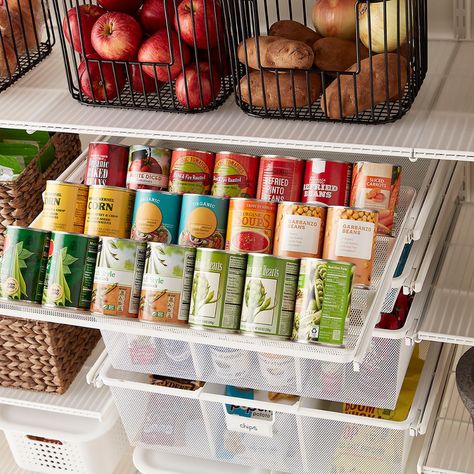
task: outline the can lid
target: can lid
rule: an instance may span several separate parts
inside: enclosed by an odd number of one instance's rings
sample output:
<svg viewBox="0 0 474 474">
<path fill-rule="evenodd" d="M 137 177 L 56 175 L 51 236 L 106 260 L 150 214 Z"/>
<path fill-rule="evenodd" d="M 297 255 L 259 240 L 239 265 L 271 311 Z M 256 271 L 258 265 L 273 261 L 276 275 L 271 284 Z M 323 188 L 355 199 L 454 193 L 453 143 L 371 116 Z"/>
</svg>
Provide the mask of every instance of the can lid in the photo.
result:
<svg viewBox="0 0 474 474">
<path fill-rule="evenodd" d="M 261 158 L 276 158 L 294 161 L 306 161 L 305 159 L 301 158 L 293 157 L 289 156 L 273 155 L 262 155 Z"/>
<path fill-rule="evenodd" d="M 328 206 L 328 209 L 334 208 L 335 209 L 341 209 L 357 211 L 368 212 L 375 214 L 377 214 L 380 212 L 377 210 L 364 208 L 360 208 L 347 206 Z"/>
<path fill-rule="evenodd" d="M 254 158 L 258 159 L 259 157 L 258 155 L 248 154 L 232 151 L 218 151 L 220 152 L 216 152 L 216 157 L 220 155 L 238 155 L 243 157 Z"/>
<path fill-rule="evenodd" d="M 148 242 L 144 241 L 138 241 L 133 239 L 125 238 L 121 238 L 106 236 L 100 236 L 99 239 L 103 241 L 104 240 L 113 240 L 118 241 L 129 242 L 137 244 L 137 246 L 146 246 Z"/>
<path fill-rule="evenodd" d="M 353 163 L 347 161 L 341 160 L 328 160 L 321 158 L 308 158 L 307 161 L 321 161 L 327 163 L 331 163 L 346 164 L 352 167 L 353 165 Z"/>
<path fill-rule="evenodd" d="M 173 151 L 188 152 L 192 152 L 203 153 L 213 155 L 216 153 L 204 150 L 199 150 L 184 148 L 176 148 L 171 151 L 175 152 Z"/>
<path fill-rule="evenodd" d="M 55 180 L 47 180 L 46 183 L 52 183 L 64 186 L 70 186 L 82 188 L 87 188 L 88 186 L 82 183 L 72 183 L 63 181 Z"/>
<path fill-rule="evenodd" d="M 103 185 L 90 185 L 89 188 L 94 189 L 110 189 L 119 190 L 127 192 L 134 193 L 135 195 L 136 191 L 135 190 L 124 187 L 115 186 Z"/>
<path fill-rule="evenodd" d="M 91 144 L 92 145 L 97 144 L 102 144 L 109 145 L 122 148 L 128 149 L 131 148 L 127 145 L 121 144 L 117 144 L 104 141 L 93 141 L 89 143 L 89 148 Z"/>
<path fill-rule="evenodd" d="M 305 202 L 285 201 L 280 201 L 279 200 L 278 205 L 297 205 L 311 207 L 322 208 L 326 208 L 330 207 L 326 204 L 317 202 Z M 334 207 L 338 207 L 336 206 L 331 206 Z"/>
<path fill-rule="evenodd" d="M 318 258 L 312 257 L 303 257 L 302 256 L 301 261 L 317 262 L 328 263 L 332 263 L 355 267 L 355 264 L 350 262 L 327 259 Z"/>
<path fill-rule="evenodd" d="M 138 144 L 134 144 L 136 145 L 131 145 L 128 147 L 131 152 L 134 151 L 138 151 L 144 149 L 156 150 L 160 150 L 166 152 L 171 152 L 171 150 L 167 148 L 158 146 L 148 145 Z"/>
<path fill-rule="evenodd" d="M 217 249 L 209 248 L 199 247 L 195 249 L 200 252 L 205 252 L 220 253 L 232 255 L 247 256 L 247 253 L 242 252 L 230 251 L 222 249 Z"/>
<path fill-rule="evenodd" d="M 178 197 L 180 197 L 183 195 L 174 193 L 167 191 L 161 191 L 150 189 L 139 189 L 137 190 L 133 190 L 138 194 L 148 194 L 150 193 L 162 195 L 170 195 Z"/>
<path fill-rule="evenodd" d="M 52 231 L 48 230 L 37 228 L 26 226 L 9 225 L 5 228 L 8 230 L 9 228 L 23 230 L 29 230 L 41 233 L 52 233 L 50 232 Z"/>
<path fill-rule="evenodd" d="M 99 236 L 95 236 L 86 234 L 82 234 L 73 232 L 57 231 L 52 230 L 51 233 L 52 235 L 55 234 L 69 235 L 78 237 L 82 237 L 94 239 L 98 240 L 99 238 Z"/>
<path fill-rule="evenodd" d="M 288 257 L 284 257 L 276 256 L 272 254 L 266 254 L 260 253 L 251 252 L 247 253 L 248 256 L 257 257 L 264 258 L 262 257 L 267 257 L 273 258 L 279 260 L 283 260 L 295 262 L 299 262 L 299 258 Z"/>
<path fill-rule="evenodd" d="M 263 199 L 247 197 L 232 197 L 231 196 L 230 201 L 253 201 L 271 204 L 276 206 L 278 203 L 278 201 L 274 201 L 267 199 Z"/>
<path fill-rule="evenodd" d="M 182 195 L 183 197 L 188 196 L 192 196 L 198 198 L 206 198 L 218 200 L 224 200 L 229 201 L 229 198 L 225 197 L 216 196 L 210 195 L 197 194 L 191 193 L 183 193 Z"/>
</svg>

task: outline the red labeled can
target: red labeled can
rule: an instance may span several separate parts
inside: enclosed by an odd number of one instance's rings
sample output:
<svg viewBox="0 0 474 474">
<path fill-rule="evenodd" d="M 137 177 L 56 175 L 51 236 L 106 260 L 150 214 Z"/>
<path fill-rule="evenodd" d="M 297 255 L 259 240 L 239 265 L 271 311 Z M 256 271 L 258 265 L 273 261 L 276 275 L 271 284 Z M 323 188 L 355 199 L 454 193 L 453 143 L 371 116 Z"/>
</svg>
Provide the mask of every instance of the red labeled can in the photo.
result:
<svg viewBox="0 0 474 474">
<path fill-rule="evenodd" d="M 340 161 L 327 161 L 319 159 L 311 159 L 306 162 L 304 178 L 302 202 L 307 203 L 319 203 L 331 206 L 348 206 L 350 197 L 352 170 L 352 164 Z"/>
<path fill-rule="evenodd" d="M 257 199 L 276 201 L 299 201 L 301 197 L 305 160 L 292 157 L 284 157 L 268 155 L 261 157 L 257 190 Z"/>
<path fill-rule="evenodd" d="M 259 164 L 259 157 L 253 155 L 243 154 L 232 152 L 223 151 L 216 154 L 213 178 L 213 184 L 211 194 L 220 197 L 247 197 L 254 198 L 256 194 L 257 180 Z"/>
<path fill-rule="evenodd" d="M 86 166 L 85 179 L 84 184 L 89 185 L 102 185 L 120 187 L 125 187 L 127 174 L 129 150 L 128 146 L 112 144 L 104 142 L 90 142 L 88 149 L 88 156 Z"/>
<path fill-rule="evenodd" d="M 169 186 L 169 192 L 180 194 L 199 194 L 203 195 L 210 194 L 212 182 L 212 177 L 214 166 L 215 154 L 211 152 L 185 149 L 174 149 L 172 153 Z"/>
</svg>

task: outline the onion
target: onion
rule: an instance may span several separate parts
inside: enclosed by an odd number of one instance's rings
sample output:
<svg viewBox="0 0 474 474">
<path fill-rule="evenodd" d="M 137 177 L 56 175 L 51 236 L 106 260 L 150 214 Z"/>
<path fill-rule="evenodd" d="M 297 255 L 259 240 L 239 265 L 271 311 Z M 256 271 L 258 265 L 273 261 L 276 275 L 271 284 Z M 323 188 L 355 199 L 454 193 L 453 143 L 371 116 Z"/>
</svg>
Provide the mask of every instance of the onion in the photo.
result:
<svg viewBox="0 0 474 474">
<path fill-rule="evenodd" d="M 406 40 L 407 31 L 406 30 L 406 9 L 405 0 L 385 0 L 386 34 L 386 47 L 385 49 L 384 26 L 384 2 L 376 3 L 370 3 L 370 14 L 371 46 L 373 52 L 378 53 L 393 51 L 399 48 Z M 369 42 L 369 37 L 368 4 L 362 4 L 359 8 L 359 35 L 362 42 L 366 47 L 370 49 Z M 397 35 L 397 15 L 399 20 L 399 38 Z"/>
<path fill-rule="evenodd" d="M 312 12 L 312 20 L 317 32 L 326 37 L 337 37 L 343 39 L 354 39 L 356 30 L 356 19 L 355 8 L 356 0 L 316 0 Z"/>
</svg>

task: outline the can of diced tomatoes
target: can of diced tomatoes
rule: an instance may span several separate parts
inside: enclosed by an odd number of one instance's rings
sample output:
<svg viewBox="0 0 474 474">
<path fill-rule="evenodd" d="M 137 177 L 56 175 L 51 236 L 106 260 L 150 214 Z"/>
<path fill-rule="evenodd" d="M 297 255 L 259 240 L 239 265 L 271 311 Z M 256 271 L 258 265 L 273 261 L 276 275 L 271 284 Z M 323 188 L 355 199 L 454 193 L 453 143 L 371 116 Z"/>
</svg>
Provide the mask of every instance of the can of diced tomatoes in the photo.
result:
<svg viewBox="0 0 474 474">
<path fill-rule="evenodd" d="M 104 315 L 134 318 L 138 317 L 140 298 L 146 251 L 147 242 L 139 242 L 127 239 L 119 239 L 111 237 L 102 237 L 99 242 L 97 261 L 95 271 L 92 297 L 91 312 Z"/>
<path fill-rule="evenodd" d="M 360 287 L 369 288 L 372 280 L 372 272 L 375 255 L 376 236 L 378 217 L 378 212 L 372 210 L 343 207 L 329 207 L 327 215 L 323 251 L 323 259 L 347 262 L 355 264 L 354 285 Z"/>
<path fill-rule="evenodd" d="M 305 166 L 302 201 L 306 203 L 321 203 L 330 206 L 348 206 L 351 188 L 352 164 L 340 161 L 329 161 L 318 159 L 308 159 Z"/>
<path fill-rule="evenodd" d="M 105 236 L 121 238 L 129 238 L 130 232 L 134 202 L 135 195 L 135 191 L 129 189 L 107 186 L 90 186 L 87 204 L 87 212 L 84 233 L 93 236 Z"/>
<path fill-rule="evenodd" d="M 265 253 L 270 254 L 272 250 L 276 215 L 277 211 L 277 203 L 273 202 L 247 198 L 234 198 L 230 199 L 226 239 L 226 249 L 239 252 Z"/>
<path fill-rule="evenodd" d="M 57 181 L 47 181 L 45 190 L 43 194 L 44 205 L 39 224 L 36 227 L 50 231 L 58 231 L 82 233 L 84 230 L 84 226 L 86 214 L 88 193 L 88 188 L 86 185 L 61 182 Z"/>
<path fill-rule="evenodd" d="M 183 194 L 188 193 L 205 195 L 210 193 L 211 189 L 213 168 L 214 168 L 215 154 L 211 152 L 185 149 L 180 148 L 173 150 L 172 154 L 169 185 L 169 191 L 174 193 Z"/>
<path fill-rule="evenodd" d="M 145 266 L 141 291 L 139 319 L 146 321 L 166 324 L 185 325 L 188 321 L 196 249 L 172 245 L 167 245 L 155 242 L 150 242 L 147 247 Z"/>
<path fill-rule="evenodd" d="M 43 304 L 50 306 L 58 306 L 89 310 L 92 296 L 93 282 L 98 246 L 98 237 L 94 237 L 78 234 L 59 232 L 52 232 L 49 250 L 49 255 L 43 297 Z"/>
<path fill-rule="evenodd" d="M 350 205 L 354 207 L 365 207 L 379 211 L 379 216 L 377 230 L 378 234 L 394 236 L 394 220 L 400 191 L 401 173 L 401 167 L 384 163 L 359 162 L 354 165 L 354 169 L 350 201 Z"/>
<path fill-rule="evenodd" d="M 135 202 L 132 223 L 131 238 L 135 240 L 159 242 L 167 244 L 176 244 L 178 239 L 178 231 L 182 199 L 181 195 L 164 192 L 149 190 L 137 190 L 135 198 Z"/>
<path fill-rule="evenodd" d="M 225 198 L 192 194 L 184 194 L 183 197 L 179 230 L 179 244 L 184 246 L 193 247 L 199 247 L 219 249 L 224 249 L 228 212 L 229 200 Z"/>
<path fill-rule="evenodd" d="M 318 258 L 322 256 L 325 225 L 327 209 L 326 206 L 315 204 L 288 202 L 282 202 L 278 204 L 273 252 L 275 256 L 302 258 L 303 257 L 314 257 Z"/>
<path fill-rule="evenodd" d="M 226 197 L 255 197 L 256 193 L 259 162 L 259 156 L 244 154 L 233 152 L 221 151 L 216 154 L 213 177 L 213 184 L 211 194 L 215 196 Z"/>
<path fill-rule="evenodd" d="M 88 149 L 88 156 L 86 166 L 85 178 L 84 183 L 87 185 L 105 185 L 110 186 L 125 187 L 126 183 L 127 172 L 129 153 L 129 147 L 124 145 L 119 145 L 103 142 L 90 142 Z"/>
<path fill-rule="evenodd" d="M 196 257 L 191 296 L 191 303 L 189 317 L 189 323 L 191 327 L 201 329 L 210 329 L 225 332 L 235 332 L 239 329 L 247 261 L 247 255 L 240 253 L 211 249 L 200 249 L 196 249 Z"/>
<path fill-rule="evenodd" d="M 261 157 L 259 169 L 259 174 L 256 198 L 260 199 L 274 201 L 299 201 L 301 197 L 305 160 L 292 157 L 285 157 L 269 155 Z"/>
<path fill-rule="evenodd" d="M 171 154 L 171 151 L 167 149 L 142 145 L 132 145 L 130 149 L 127 177 L 127 188 L 136 190 L 139 189 L 164 190 L 168 189 Z"/>
</svg>

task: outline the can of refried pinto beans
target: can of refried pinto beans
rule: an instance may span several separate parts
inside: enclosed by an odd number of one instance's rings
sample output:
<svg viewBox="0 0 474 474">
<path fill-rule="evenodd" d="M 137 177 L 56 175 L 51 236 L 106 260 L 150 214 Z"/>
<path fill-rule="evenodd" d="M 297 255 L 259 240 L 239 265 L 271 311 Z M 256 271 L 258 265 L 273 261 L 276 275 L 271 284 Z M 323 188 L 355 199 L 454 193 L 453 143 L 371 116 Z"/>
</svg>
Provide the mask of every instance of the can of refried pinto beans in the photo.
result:
<svg viewBox="0 0 474 474">
<path fill-rule="evenodd" d="M 353 164 L 340 161 L 327 161 L 319 159 L 311 159 L 306 161 L 304 177 L 302 201 L 306 203 L 321 203 L 330 206 L 348 206 L 350 197 Z"/>
<path fill-rule="evenodd" d="M 325 259 L 352 263 L 355 265 L 354 282 L 355 286 L 366 288 L 370 287 L 372 279 L 372 272 L 375 254 L 375 248 L 378 217 L 378 212 L 372 210 L 352 208 L 338 206 L 328 208 L 323 251 L 323 258 Z"/>
<path fill-rule="evenodd" d="M 276 201 L 299 201 L 301 197 L 305 160 L 292 157 L 284 157 L 271 155 L 261 156 L 259 171 L 259 176 L 257 190 L 257 199 Z"/>
<path fill-rule="evenodd" d="M 90 142 L 88 149 L 88 156 L 86 166 L 85 178 L 84 183 L 87 185 L 101 185 L 125 187 L 126 183 L 129 150 L 128 146 L 102 142 Z"/>
</svg>

